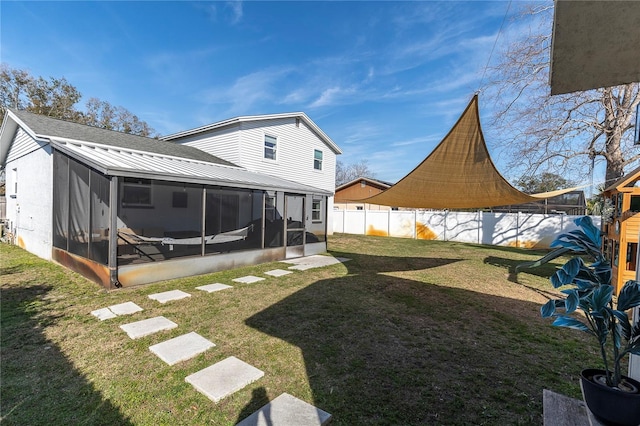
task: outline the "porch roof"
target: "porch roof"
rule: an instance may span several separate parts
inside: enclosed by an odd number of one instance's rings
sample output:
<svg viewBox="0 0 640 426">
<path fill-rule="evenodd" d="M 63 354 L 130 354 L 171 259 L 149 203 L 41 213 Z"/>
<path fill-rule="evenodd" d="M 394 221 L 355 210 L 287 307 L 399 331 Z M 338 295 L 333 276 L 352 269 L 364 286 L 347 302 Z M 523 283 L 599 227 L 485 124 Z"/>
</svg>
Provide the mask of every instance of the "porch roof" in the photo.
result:
<svg viewBox="0 0 640 426">
<path fill-rule="evenodd" d="M 273 190 L 331 195 L 328 191 L 264 174 L 249 171 L 240 167 L 220 164 L 151 152 L 74 140 L 63 138 L 55 137 L 50 139 L 53 147 L 106 175 L 128 177 L 135 177 L 168 181 L 239 187 L 252 189 Z"/>
</svg>

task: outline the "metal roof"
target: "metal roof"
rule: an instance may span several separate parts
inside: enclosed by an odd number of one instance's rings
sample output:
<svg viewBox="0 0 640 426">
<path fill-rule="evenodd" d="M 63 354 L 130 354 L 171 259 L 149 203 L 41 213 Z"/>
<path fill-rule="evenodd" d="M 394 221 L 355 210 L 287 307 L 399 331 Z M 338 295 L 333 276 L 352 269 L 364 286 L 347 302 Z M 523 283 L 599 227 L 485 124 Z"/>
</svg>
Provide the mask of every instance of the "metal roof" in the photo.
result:
<svg viewBox="0 0 640 426">
<path fill-rule="evenodd" d="M 131 177 L 140 177 L 159 180 L 239 187 L 257 189 L 280 190 L 308 193 L 331 194 L 327 191 L 268 175 L 252 172 L 236 166 L 228 166 L 174 156 L 164 155 L 156 153 L 73 140 L 62 138 L 51 138 L 53 147 L 107 175 Z"/>
<path fill-rule="evenodd" d="M 327 135 L 303 112 L 294 112 L 292 113 L 286 113 L 248 116 L 241 116 L 217 122 L 196 128 L 179 132 L 161 137 L 162 140 L 173 140 L 183 138 L 189 136 L 214 130 L 242 122 L 247 122 L 265 120 L 271 120 L 293 118 L 299 118 L 303 120 L 337 155 L 343 153 L 334 141 Z"/>
</svg>

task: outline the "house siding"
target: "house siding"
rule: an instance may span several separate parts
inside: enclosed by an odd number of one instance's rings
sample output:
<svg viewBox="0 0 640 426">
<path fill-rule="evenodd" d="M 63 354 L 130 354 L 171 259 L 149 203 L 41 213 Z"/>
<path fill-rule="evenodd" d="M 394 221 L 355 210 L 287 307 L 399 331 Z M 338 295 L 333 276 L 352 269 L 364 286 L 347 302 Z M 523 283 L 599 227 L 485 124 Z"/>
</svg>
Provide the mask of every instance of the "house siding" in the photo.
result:
<svg viewBox="0 0 640 426">
<path fill-rule="evenodd" d="M 13 233 L 16 244 L 44 259 L 51 260 L 52 250 L 52 211 L 51 206 L 53 201 L 52 158 L 50 145 L 41 145 L 20 128 L 15 135 L 7 157 L 6 170 L 7 217 L 9 230 Z"/>
<path fill-rule="evenodd" d="M 334 191 L 336 155 L 301 119 L 297 127 L 295 117 L 276 120 L 259 120 L 241 123 L 240 131 L 241 161 L 240 165 L 248 169 L 291 180 L 332 192 Z M 277 140 L 277 153 L 275 161 L 264 159 L 264 135 L 276 136 Z M 323 166 L 321 171 L 314 169 L 314 149 L 322 150 L 323 154 Z"/>
<path fill-rule="evenodd" d="M 40 148 L 42 146 L 21 128 L 18 128 L 14 137 L 11 143 L 11 147 L 8 153 L 7 158 L 7 163 L 8 163 L 28 154 Z"/>
<path fill-rule="evenodd" d="M 237 124 L 223 129 L 187 137 L 174 141 L 177 143 L 182 144 L 196 148 L 233 163 L 237 165 L 242 166 L 240 146 L 240 140 L 239 125 Z"/>
</svg>

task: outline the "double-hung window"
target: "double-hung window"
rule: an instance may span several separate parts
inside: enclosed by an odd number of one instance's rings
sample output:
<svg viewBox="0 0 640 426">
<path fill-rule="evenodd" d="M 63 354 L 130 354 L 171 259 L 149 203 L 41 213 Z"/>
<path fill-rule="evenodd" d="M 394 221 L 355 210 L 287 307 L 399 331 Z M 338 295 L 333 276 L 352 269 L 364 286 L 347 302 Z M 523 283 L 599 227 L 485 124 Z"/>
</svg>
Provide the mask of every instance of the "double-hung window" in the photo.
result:
<svg viewBox="0 0 640 426">
<path fill-rule="evenodd" d="M 269 135 L 265 135 L 264 140 L 264 159 L 276 160 L 277 142 L 277 138 Z"/>
<path fill-rule="evenodd" d="M 313 196 L 312 203 L 312 221 L 314 222 L 318 222 L 322 221 L 322 198 L 314 197 Z"/>
<path fill-rule="evenodd" d="M 314 150 L 314 169 L 317 170 L 322 170 L 323 154 L 323 152 L 319 150 Z"/>
</svg>

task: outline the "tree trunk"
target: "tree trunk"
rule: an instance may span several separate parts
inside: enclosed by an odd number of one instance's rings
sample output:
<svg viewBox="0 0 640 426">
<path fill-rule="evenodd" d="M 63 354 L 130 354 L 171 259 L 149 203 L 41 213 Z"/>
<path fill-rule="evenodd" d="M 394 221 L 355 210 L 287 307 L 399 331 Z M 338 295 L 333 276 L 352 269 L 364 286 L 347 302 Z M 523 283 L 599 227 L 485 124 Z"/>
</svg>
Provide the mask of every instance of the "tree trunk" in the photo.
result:
<svg viewBox="0 0 640 426">
<path fill-rule="evenodd" d="M 606 170 L 605 181 L 606 179 L 605 187 L 608 187 L 614 183 L 624 175 L 624 164 L 625 164 L 620 145 L 621 135 L 617 133 L 607 135 L 606 142 Z"/>
</svg>

